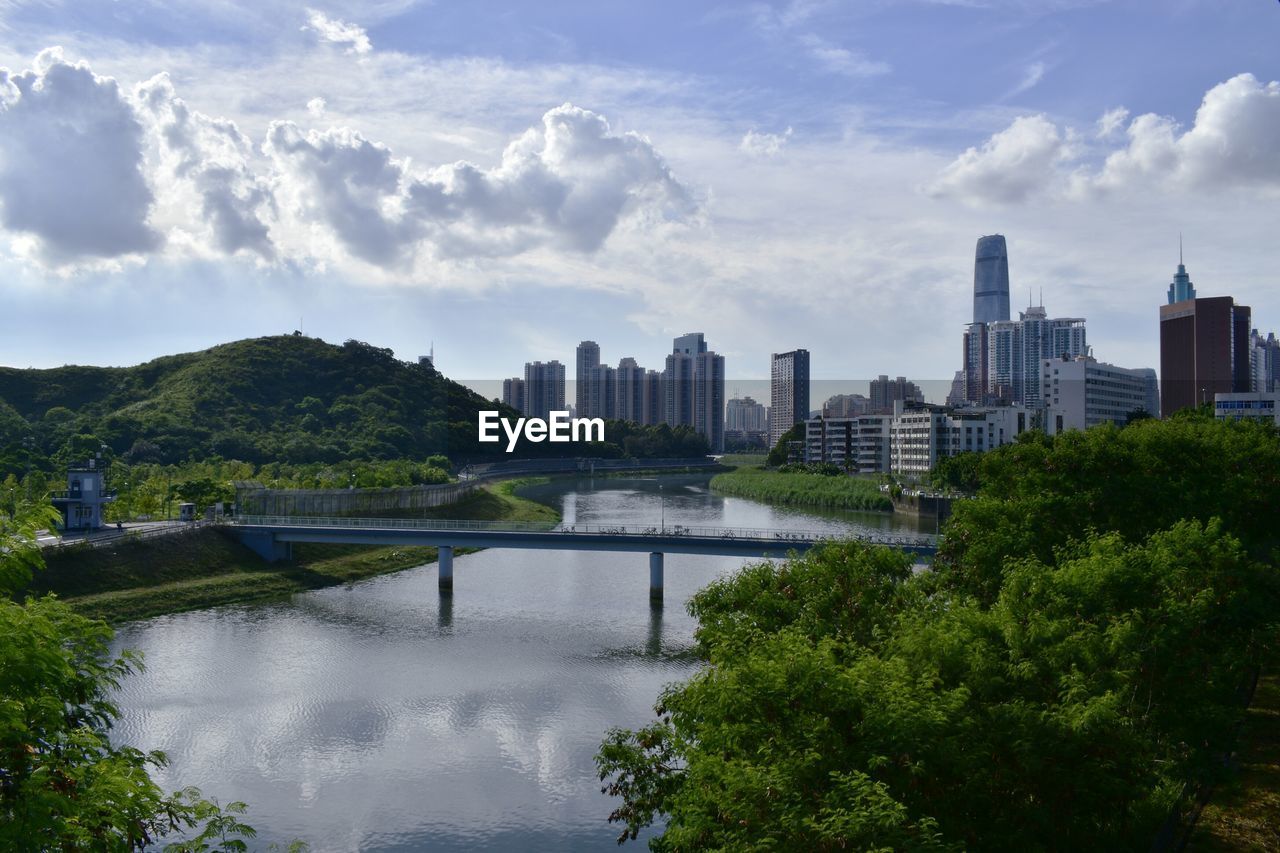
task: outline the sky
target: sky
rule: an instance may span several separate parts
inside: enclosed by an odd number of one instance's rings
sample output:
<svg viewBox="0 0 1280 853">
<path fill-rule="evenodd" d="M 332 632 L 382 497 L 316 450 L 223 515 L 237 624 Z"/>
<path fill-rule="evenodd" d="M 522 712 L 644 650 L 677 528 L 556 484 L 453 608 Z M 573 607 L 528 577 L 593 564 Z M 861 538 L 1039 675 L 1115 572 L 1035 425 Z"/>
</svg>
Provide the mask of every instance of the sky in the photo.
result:
<svg viewBox="0 0 1280 853">
<path fill-rule="evenodd" d="M 676 334 L 699 330 L 726 359 L 730 382 L 768 376 L 770 353 L 808 348 L 815 379 L 840 380 L 887 374 L 941 381 L 959 369 L 962 327 L 970 319 L 974 244 L 982 234 L 1007 236 L 1014 306 L 1043 301 L 1051 316 L 1085 317 L 1095 357 L 1126 367 L 1158 366 L 1158 313 L 1184 237 L 1186 265 L 1201 296 L 1230 295 L 1252 307 L 1259 330 L 1280 329 L 1280 6 L 1268 0 L 874 0 L 759 3 L 349 0 L 345 2 L 0 0 L 0 365 L 130 364 L 246 337 L 292 332 L 390 347 L 406 361 L 433 349 L 443 374 L 473 381 L 521 374 L 524 361 L 558 359 L 571 366 L 578 341 L 597 340 L 608 364 L 629 356 L 658 369 Z"/>
</svg>

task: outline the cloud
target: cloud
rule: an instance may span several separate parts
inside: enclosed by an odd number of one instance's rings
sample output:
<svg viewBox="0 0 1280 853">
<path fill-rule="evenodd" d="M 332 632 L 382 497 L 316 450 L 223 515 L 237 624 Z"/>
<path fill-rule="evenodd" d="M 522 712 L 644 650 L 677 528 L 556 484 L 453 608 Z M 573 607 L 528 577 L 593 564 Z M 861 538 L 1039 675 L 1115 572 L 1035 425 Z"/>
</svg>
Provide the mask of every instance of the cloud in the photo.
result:
<svg viewBox="0 0 1280 853">
<path fill-rule="evenodd" d="M 366 31 L 362 27 L 328 16 L 319 10 L 307 9 L 307 25 L 301 29 L 314 31 L 321 40 L 340 45 L 348 45 L 345 52 L 355 54 L 366 54 L 371 51 L 372 45 Z"/>
<path fill-rule="evenodd" d="M 812 33 L 799 35 L 799 42 L 811 56 L 827 71 L 853 77 L 870 77 L 888 73 L 892 69 L 887 63 L 869 59 L 858 53 L 836 45 Z"/>
<path fill-rule="evenodd" d="M 993 135 L 979 148 L 969 148 L 942 171 L 929 190 L 936 196 L 953 196 L 968 201 L 1018 203 L 1045 191 L 1073 200 L 1103 193 L 1216 193 L 1235 186 L 1270 192 L 1280 190 L 1280 81 L 1264 84 L 1247 72 L 1215 86 L 1206 92 L 1191 128 L 1184 132 L 1174 119 L 1148 112 L 1129 121 L 1123 146 L 1093 151 L 1101 166 L 1081 165 L 1076 143 L 1082 137 L 1069 127 L 1060 127 L 1042 115 L 1018 117 L 1008 128 Z M 1095 139 L 1103 143 L 1115 138 L 1130 114 L 1121 107 L 1106 112 L 1096 124 Z"/>
<path fill-rule="evenodd" d="M 370 263 L 389 268 L 406 265 L 420 250 L 438 259 L 509 256 L 543 247 L 587 253 L 597 251 L 621 221 L 629 218 L 669 221 L 689 217 L 697 208 L 689 192 L 675 177 L 649 141 L 635 134 L 613 135 L 605 118 L 567 103 L 545 113 L 540 127 L 531 128 L 507 146 L 498 165 L 489 170 L 465 161 L 418 173 L 384 147 L 346 128 L 304 132 L 288 121 L 272 124 L 265 148 L 290 187 L 291 210 L 305 221 L 331 229 L 346 250 Z"/>
<path fill-rule="evenodd" d="M 157 249 L 163 240 L 147 221 L 154 198 L 143 172 L 144 129 L 115 80 L 95 75 L 86 64 L 66 62 L 57 48 L 40 52 L 32 69 L 16 74 L 0 68 L 0 222 L 8 229 L 35 237 L 38 257 L 50 266 L 62 266 L 83 258 L 107 259 Z"/>
<path fill-rule="evenodd" d="M 327 106 L 326 100 L 321 97 L 316 97 L 309 100 L 306 105 L 307 110 L 310 115 L 317 118 L 321 117 L 325 114 Z"/>
<path fill-rule="evenodd" d="M 178 217 L 185 212 L 188 193 L 198 202 L 201 216 L 194 226 L 222 252 L 232 254 L 244 250 L 271 261 L 276 255 L 265 218 L 272 212 L 274 200 L 267 182 L 254 174 L 250 161 L 253 146 L 232 121 L 212 118 L 189 108 L 175 93 L 167 74 L 159 74 L 136 88 L 134 95 L 140 113 L 148 119 L 156 142 L 152 174 L 160 190 L 162 207 L 167 201 L 178 207 Z M 189 220 L 179 227 L 193 227 Z"/>
<path fill-rule="evenodd" d="M 1050 120 L 1042 115 L 1018 117 L 1008 128 L 995 134 L 979 148 L 969 148 L 944 169 L 930 189 L 934 196 L 952 196 L 967 202 L 992 202 L 1007 203 L 1023 201 L 1042 189 L 1055 166 L 1069 156 L 1069 148 L 1064 136 Z"/>
<path fill-rule="evenodd" d="M 1150 113 L 1137 117 L 1128 125 L 1128 145 L 1108 156 L 1101 172 L 1091 182 L 1094 187 L 1113 190 L 1135 184 L 1156 182 L 1179 188 L 1211 190 L 1232 186 L 1280 187 L 1280 82 L 1263 83 L 1246 72 L 1213 87 L 1205 94 L 1192 127 L 1180 136 L 1174 120 Z"/>
<path fill-rule="evenodd" d="M 750 129 L 743 137 L 739 145 L 740 150 L 750 155 L 760 157 L 771 157 L 777 155 L 793 134 L 793 129 L 789 126 L 782 134 L 760 133 Z"/>
<path fill-rule="evenodd" d="M 1119 130 L 1123 128 L 1129 116 L 1129 111 L 1122 106 L 1106 111 L 1096 122 L 1096 137 L 1100 139 L 1108 139 L 1113 137 Z"/>
<path fill-rule="evenodd" d="M 1046 64 L 1042 61 L 1034 61 L 1026 68 L 1023 78 L 1005 97 L 1006 99 L 1014 97 L 1027 91 L 1036 86 L 1043 78 L 1047 70 Z"/>
</svg>

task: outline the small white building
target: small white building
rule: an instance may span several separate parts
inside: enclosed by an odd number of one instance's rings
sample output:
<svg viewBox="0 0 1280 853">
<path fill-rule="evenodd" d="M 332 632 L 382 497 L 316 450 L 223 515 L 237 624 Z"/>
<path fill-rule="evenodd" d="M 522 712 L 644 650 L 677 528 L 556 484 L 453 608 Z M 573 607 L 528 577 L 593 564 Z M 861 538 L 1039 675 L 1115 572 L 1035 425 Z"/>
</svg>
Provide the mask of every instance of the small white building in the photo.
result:
<svg viewBox="0 0 1280 853">
<path fill-rule="evenodd" d="M 1250 419 L 1268 421 L 1280 426 L 1280 392 L 1244 392 L 1240 393 L 1217 393 L 1214 397 L 1215 418 L 1219 420 L 1231 420 Z"/>
<path fill-rule="evenodd" d="M 76 463 L 69 466 L 67 473 L 67 490 L 51 494 L 51 502 L 62 516 L 62 527 L 63 531 L 82 530 L 96 530 L 103 527 L 103 510 L 106 504 L 115 500 L 116 492 L 106 490 L 105 472 L 98 467 L 98 460 L 91 459 L 84 463 Z"/>
</svg>

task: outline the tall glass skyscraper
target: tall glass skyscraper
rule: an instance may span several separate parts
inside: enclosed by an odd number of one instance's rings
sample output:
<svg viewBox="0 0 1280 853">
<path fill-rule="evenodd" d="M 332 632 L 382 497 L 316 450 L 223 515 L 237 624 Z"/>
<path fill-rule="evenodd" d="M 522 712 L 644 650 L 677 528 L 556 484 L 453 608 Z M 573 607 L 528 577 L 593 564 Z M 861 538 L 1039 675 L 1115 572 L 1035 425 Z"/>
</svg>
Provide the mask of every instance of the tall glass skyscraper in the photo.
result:
<svg viewBox="0 0 1280 853">
<path fill-rule="evenodd" d="M 992 235 L 979 238 L 976 249 L 974 283 L 973 322 L 982 324 L 1010 320 L 1010 289 L 1007 248 L 1004 235 Z"/>
</svg>

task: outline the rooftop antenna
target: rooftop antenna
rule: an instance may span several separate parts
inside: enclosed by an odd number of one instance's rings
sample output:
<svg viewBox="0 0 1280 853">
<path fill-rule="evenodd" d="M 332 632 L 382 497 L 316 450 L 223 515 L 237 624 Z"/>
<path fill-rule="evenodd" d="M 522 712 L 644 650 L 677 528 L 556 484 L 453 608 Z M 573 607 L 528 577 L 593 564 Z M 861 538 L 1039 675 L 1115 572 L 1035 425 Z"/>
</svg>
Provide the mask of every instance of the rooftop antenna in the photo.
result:
<svg viewBox="0 0 1280 853">
<path fill-rule="evenodd" d="M 1040 290 L 1040 306 L 1043 307 L 1043 288 L 1041 285 Z"/>
<path fill-rule="evenodd" d="M 1181 230 L 1179 233 L 1179 264 L 1180 266 L 1184 265 L 1183 258 L 1183 236 Z"/>
</svg>

